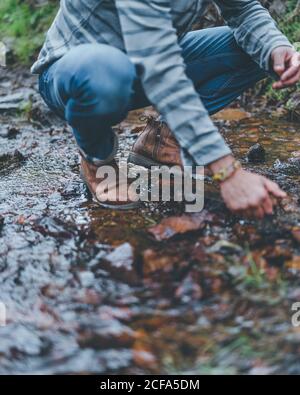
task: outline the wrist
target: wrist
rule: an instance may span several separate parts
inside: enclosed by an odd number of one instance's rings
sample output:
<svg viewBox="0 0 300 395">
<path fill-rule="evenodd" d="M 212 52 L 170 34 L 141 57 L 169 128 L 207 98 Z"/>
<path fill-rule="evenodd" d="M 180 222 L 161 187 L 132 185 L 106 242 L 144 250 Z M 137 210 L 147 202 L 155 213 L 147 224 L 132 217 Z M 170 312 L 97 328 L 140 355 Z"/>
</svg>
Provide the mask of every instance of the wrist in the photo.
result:
<svg viewBox="0 0 300 395">
<path fill-rule="evenodd" d="M 240 162 L 236 160 L 230 155 L 212 164 L 213 176 L 213 181 L 217 182 L 217 183 L 221 184 L 232 178 L 242 167 Z"/>
<path fill-rule="evenodd" d="M 221 158 L 214 162 L 209 165 L 209 169 L 212 173 L 213 175 L 217 173 L 224 168 L 229 166 L 233 164 L 235 161 L 235 157 L 234 159 L 233 155 L 228 155 L 222 158 Z"/>
</svg>

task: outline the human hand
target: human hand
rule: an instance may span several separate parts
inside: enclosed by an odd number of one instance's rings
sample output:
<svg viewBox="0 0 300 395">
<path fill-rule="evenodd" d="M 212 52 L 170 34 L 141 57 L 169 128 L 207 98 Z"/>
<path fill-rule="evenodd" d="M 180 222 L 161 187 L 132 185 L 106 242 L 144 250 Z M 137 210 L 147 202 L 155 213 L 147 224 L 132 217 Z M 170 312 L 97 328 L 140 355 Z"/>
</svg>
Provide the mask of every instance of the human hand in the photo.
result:
<svg viewBox="0 0 300 395">
<path fill-rule="evenodd" d="M 300 54 L 293 48 L 283 46 L 277 48 L 272 52 L 272 56 L 273 68 L 275 72 L 281 79 L 273 84 L 273 88 L 277 90 L 286 88 L 294 85 L 300 81 Z"/>
<path fill-rule="evenodd" d="M 221 194 L 227 207 L 234 213 L 243 215 L 247 217 L 254 217 L 261 220 L 266 215 L 272 215 L 274 207 L 277 203 L 278 199 L 282 199 L 286 197 L 286 193 L 281 190 L 277 184 L 260 175 L 255 174 L 239 168 L 229 179 L 221 183 Z"/>
</svg>

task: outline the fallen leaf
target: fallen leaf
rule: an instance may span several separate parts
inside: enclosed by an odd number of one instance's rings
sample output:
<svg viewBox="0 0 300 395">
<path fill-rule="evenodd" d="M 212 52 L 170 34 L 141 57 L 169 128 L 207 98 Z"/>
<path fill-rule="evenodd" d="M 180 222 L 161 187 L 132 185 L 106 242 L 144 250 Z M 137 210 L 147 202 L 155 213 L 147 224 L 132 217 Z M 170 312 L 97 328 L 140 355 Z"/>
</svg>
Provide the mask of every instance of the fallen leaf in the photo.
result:
<svg viewBox="0 0 300 395">
<path fill-rule="evenodd" d="M 161 254 L 151 249 L 148 249 L 143 252 L 143 271 L 144 275 L 148 275 L 160 270 L 169 271 L 178 263 L 180 262 L 180 258 L 176 256 L 165 255 L 165 254 L 161 255 Z"/>
<path fill-rule="evenodd" d="M 167 218 L 162 220 L 159 224 L 149 228 L 148 231 L 154 236 L 157 241 L 161 241 L 170 239 L 176 235 L 180 234 L 184 234 L 188 232 L 200 230 L 204 228 L 208 222 L 213 222 L 214 216 L 205 210 L 200 213 L 192 214 L 185 214 L 181 216 L 175 216 Z"/>
<path fill-rule="evenodd" d="M 291 231 L 291 233 L 295 241 L 298 241 L 296 242 L 300 243 L 300 228 L 298 227 L 294 227 Z"/>
<path fill-rule="evenodd" d="M 214 115 L 214 117 L 213 118 L 217 120 L 230 121 L 240 121 L 244 119 L 252 117 L 251 116 L 251 114 L 247 112 L 240 109 L 237 109 L 229 108 L 219 112 L 218 114 Z"/>
<path fill-rule="evenodd" d="M 291 260 L 286 263 L 286 267 L 289 269 L 298 270 L 300 270 L 300 256 L 296 256 Z"/>
<path fill-rule="evenodd" d="M 112 319 L 110 320 L 96 320 L 92 322 L 81 324 L 79 328 L 77 341 L 81 348 L 87 348 L 102 349 L 124 347 L 129 347 L 133 345 L 136 338 L 135 332 L 128 327 L 122 324 L 118 320 Z"/>
</svg>

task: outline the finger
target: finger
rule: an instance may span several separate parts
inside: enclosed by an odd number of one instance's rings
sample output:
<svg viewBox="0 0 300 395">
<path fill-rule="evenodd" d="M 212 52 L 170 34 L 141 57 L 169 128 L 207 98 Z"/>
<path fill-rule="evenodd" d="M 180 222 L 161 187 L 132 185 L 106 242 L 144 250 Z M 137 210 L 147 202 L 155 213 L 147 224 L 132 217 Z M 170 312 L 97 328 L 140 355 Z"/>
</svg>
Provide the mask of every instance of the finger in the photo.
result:
<svg viewBox="0 0 300 395">
<path fill-rule="evenodd" d="M 284 73 L 285 69 L 285 54 L 279 51 L 279 52 L 275 54 L 274 61 L 274 71 L 280 76 Z"/>
<path fill-rule="evenodd" d="M 276 198 L 272 195 L 270 195 L 271 201 L 272 199 L 273 207 L 273 208 L 277 206 L 278 205 L 278 201 L 277 198 Z"/>
<path fill-rule="evenodd" d="M 277 81 L 279 82 L 276 82 L 272 85 L 273 89 L 280 90 L 280 89 L 284 89 L 285 87 L 284 83 L 281 81 Z"/>
<path fill-rule="evenodd" d="M 292 78 L 298 74 L 299 73 L 300 65 L 299 63 L 299 65 L 290 67 L 288 70 L 283 73 L 281 77 L 281 81 L 284 82 Z"/>
<path fill-rule="evenodd" d="M 288 80 L 284 81 L 283 82 L 284 87 L 287 87 L 292 86 L 299 82 L 300 78 L 300 71 L 298 71 L 298 73 L 294 76 Z"/>
<path fill-rule="evenodd" d="M 273 213 L 273 202 L 269 195 L 268 195 L 266 199 L 264 200 L 262 204 L 264 211 L 267 215 L 272 215 Z"/>
<path fill-rule="evenodd" d="M 264 209 L 260 206 L 258 207 L 254 210 L 255 217 L 258 219 L 263 219 L 265 215 Z"/>
<path fill-rule="evenodd" d="M 265 178 L 264 180 L 264 184 L 269 193 L 270 193 L 277 198 L 278 198 L 282 199 L 287 197 L 287 194 L 274 182 L 270 180 Z"/>
<path fill-rule="evenodd" d="M 285 81 L 280 81 L 276 82 L 272 85 L 273 89 L 274 89 L 278 90 L 287 88 L 294 85 L 300 81 L 300 70 L 299 72 L 296 76 L 289 80 Z"/>
<path fill-rule="evenodd" d="M 286 68 L 286 59 L 287 55 L 286 51 L 276 51 L 273 61 L 274 66 L 273 66 L 275 73 L 276 73 L 280 76 L 283 74 Z"/>
</svg>

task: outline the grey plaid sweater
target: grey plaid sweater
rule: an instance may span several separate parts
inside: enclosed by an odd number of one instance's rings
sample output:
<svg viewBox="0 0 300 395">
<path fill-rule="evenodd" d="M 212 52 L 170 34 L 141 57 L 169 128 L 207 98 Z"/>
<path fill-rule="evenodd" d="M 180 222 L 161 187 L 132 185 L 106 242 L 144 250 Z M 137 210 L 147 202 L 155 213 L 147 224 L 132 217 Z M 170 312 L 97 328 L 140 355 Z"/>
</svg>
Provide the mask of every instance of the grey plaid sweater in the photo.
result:
<svg viewBox="0 0 300 395">
<path fill-rule="evenodd" d="M 186 75 L 184 62 L 181 54 L 180 39 L 188 31 L 210 1 L 206 0 L 61 0 L 60 9 L 47 35 L 46 40 L 38 59 L 32 68 L 32 73 L 40 73 L 46 65 L 63 56 L 70 48 L 85 43 L 104 43 L 118 48 L 127 53 L 133 63 L 138 67 L 146 95 L 167 122 L 181 146 L 186 164 L 206 165 L 230 153 L 231 151 L 210 118 L 191 81 Z M 270 56 L 273 49 L 279 46 L 291 46 L 286 37 L 280 32 L 266 9 L 257 0 L 218 0 L 214 2 L 219 6 L 226 21 L 233 31 L 237 42 L 263 69 L 268 70 L 270 65 Z"/>
</svg>

